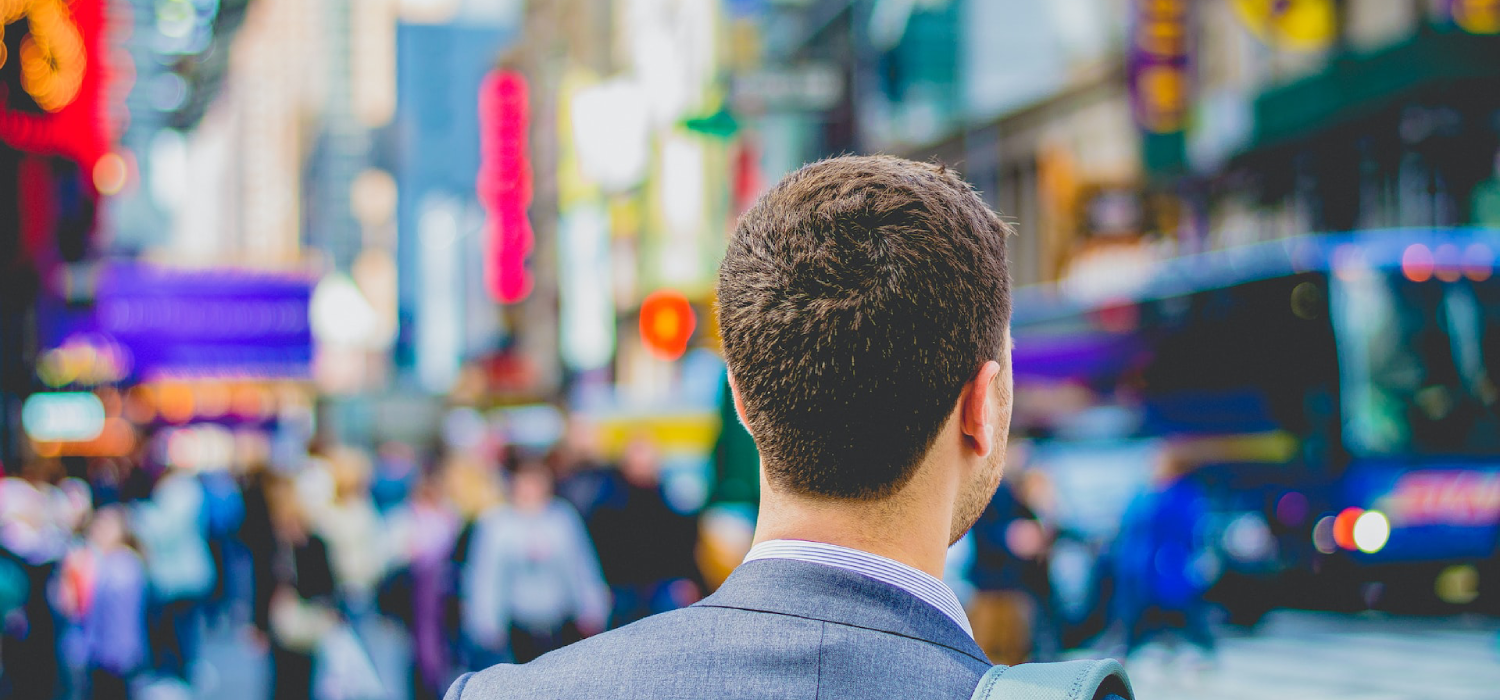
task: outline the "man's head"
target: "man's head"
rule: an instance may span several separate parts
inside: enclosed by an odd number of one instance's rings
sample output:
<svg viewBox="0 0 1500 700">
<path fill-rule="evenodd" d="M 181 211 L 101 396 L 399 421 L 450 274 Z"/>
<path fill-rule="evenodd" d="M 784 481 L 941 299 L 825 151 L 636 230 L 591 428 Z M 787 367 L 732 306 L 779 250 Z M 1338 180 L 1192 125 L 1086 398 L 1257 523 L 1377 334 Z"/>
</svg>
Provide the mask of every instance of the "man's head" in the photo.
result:
<svg viewBox="0 0 1500 700">
<path fill-rule="evenodd" d="M 834 158 L 804 167 L 777 184 L 738 222 L 719 272 L 719 312 L 724 351 L 744 417 L 761 452 L 768 485 L 802 496 L 851 501 L 876 501 L 900 492 L 920 469 L 939 436 L 957 420 L 961 434 L 973 437 L 976 468 L 955 504 L 954 529 L 960 535 L 977 517 L 998 482 L 1009 415 L 1008 327 L 1011 303 L 1006 258 L 1008 228 L 956 174 L 940 166 L 878 156 Z"/>
</svg>

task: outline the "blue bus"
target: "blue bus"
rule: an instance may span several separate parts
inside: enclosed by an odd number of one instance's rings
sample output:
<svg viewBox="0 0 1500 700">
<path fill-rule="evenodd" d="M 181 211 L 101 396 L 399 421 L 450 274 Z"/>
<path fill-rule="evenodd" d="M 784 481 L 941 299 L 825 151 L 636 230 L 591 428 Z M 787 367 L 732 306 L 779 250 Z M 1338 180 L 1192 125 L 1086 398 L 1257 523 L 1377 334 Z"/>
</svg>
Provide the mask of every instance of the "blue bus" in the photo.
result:
<svg viewBox="0 0 1500 700">
<path fill-rule="evenodd" d="M 1211 591 L 1236 621 L 1253 622 L 1271 606 L 1423 611 L 1496 606 L 1500 533 L 1500 275 L 1494 274 L 1500 231 L 1479 229 L 1396 229 L 1298 237 L 1163 261 L 1144 274 L 1020 289 L 1016 294 L 1013 330 L 1017 390 L 1014 435 L 1030 447 L 1026 461 L 1049 481 L 1050 516 L 1059 534 L 1051 561 L 1055 597 L 1066 623 L 1095 629 L 1110 594 L 1105 559 L 1126 503 L 1146 485 L 1161 459 L 1185 461 L 1213 505 L 1204 540 L 1212 544 L 1203 568 L 1214 583 Z"/>
</svg>

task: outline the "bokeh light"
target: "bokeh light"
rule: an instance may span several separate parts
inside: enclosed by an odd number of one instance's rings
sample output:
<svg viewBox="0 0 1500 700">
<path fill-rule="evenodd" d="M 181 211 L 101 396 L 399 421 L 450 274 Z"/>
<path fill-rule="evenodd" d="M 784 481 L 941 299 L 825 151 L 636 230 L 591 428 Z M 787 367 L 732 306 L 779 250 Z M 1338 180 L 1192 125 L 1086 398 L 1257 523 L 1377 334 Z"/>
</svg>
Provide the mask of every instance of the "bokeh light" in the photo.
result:
<svg viewBox="0 0 1500 700">
<path fill-rule="evenodd" d="M 1472 602 L 1479 597 L 1480 574 L 1475 566 L 1464 564 L 1445 567 L 1434 581 L 1434 591 L 1440 600 L 1453 605 L 1464 605 Z"/>
<path fill-rule="evenodd" d="M 1336 518 L 1330 515 L 1319 519 L 1312 531 L 1312 539 L 1315 549 L 1319 552 L 1325 554 L 1332 554 L 1338 547 L 1333 535 Z"/>
<path fill-rule="evenodd" d="M 107 153 L 95 163 L 92 175 L 95 188 L 102 195 L 115 195 L 122 191 L 127 183 L 129 170 L 128 165 L 124 158 L 118 153 Z"/>
<path fill-rule="evenodd" d="M 1354 533 L 1355 527 L 1364 510 L 1356 507 L 1351 507 L 1345 509 L 1338 514 L 1333 521 L 1332 534 L 1334 542 L 1341 548 L 1347 550 L 1354 550 L 1358 546 L 1355 540 Z"/>
<path fill-rule="evenodd" d="M 1372 510 L 1361 513 L 1356 520 L 1352 529 L 1351 538 L 1356 547 L 1362 552 L 1369 554 L 1377 553 L 1384 548 L 1388 541 L 1391 533 L 1391 527 L 1388 519 L 1382 512 Z"/>
<path fill-rule="evenodd" d="M 1284 494 L 1278 499 L 1275 510 L 1276 517 L 1279 522 L 1289 527 L 1295 527 L 1300 525 L 1306 520 L 1308 513 L 1308 502 L 1306 496 L 1299 492 L 1292 491 Z"/>
<path fill-rule="evenodd" d="M 22 86 L 38 105 L 49 112 L 55 112 L 70 104 L 78 94 L 85 74 L 86 57 L 82 38 L 65 4 L 60 0 L 33 0 L 26 4 L 26 16 L 31 31 L 22 39 L 19 49 Z"/>
<path fill-rule="evenodd" d="M 1401 262 L 1401 269 L 1406 278 L 1413 282 L 1425 282 L 1432 278 L 1435 262 L 1432 251 L 1425 245 L 1417 243 L 1409 245 L 1404 251 Z"/>
<path fill-rule="evenodd" d="M 1493 273 L 1495 258 L 1493 250 L 1487 245 L 1483 243 L 1473 243 L 1465 249 L 1463 257 L 1463 267 L 1464 273 L 1471 281 L 1480 282 L 1488 280 Z"/>
<path fill-rule="evenodd" d="M 1460 251 L 1456 245 L 1446 243 L 1438 246 L 1434 252 L 1434 274 L 1438 280 L 1448 283 L 1456 282 L 1463 277 L 1463 267 Z"/>
</svg>

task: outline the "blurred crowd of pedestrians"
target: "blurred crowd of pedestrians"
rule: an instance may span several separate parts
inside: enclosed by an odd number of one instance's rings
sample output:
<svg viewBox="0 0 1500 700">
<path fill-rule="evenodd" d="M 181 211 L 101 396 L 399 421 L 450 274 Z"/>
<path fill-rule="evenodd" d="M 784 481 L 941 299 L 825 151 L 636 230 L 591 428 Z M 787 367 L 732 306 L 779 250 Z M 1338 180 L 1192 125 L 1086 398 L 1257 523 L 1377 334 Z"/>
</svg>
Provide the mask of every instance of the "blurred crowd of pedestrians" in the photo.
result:
<svg viewBox="0 0 1500 700">
<path fill-rule="evenodd" d="M 709 591 L 697 562 L 699 518 L 674 510 L 659 481 L 660 455 L 645 436 L 628 441 L 616 462 L 605 462 L 586 423 L 574 420 L 559 443 L 547 451 L 496 445 L 423 454 L 403 443 L 384 443 L 373 456 L 345 445 L 313 450 L 295 465 L 256 464 L 187 469 L 138 460 L 97 460 L 71 476 L 60 462 L 38 461 L 0 482 L 0 698 L 102 698 L 187 697 L 206 629 L 233 630 L 267 657 L 270 699 L 348 700 L 387 696 L 359 634 L 363 623 L 377 615 L 399 622 L 411 640 L 410 686 L 401 696 L 438 699 L 458 674 L 505 661 L 524 662 L 579 639 L 694 602 Z M 1080 640 L 1055 591 L 1052 556 L 1072 535 L 1057 517 L 1054 489 L 1044 471 L 1029 465 L 1022 446 L 993 501 L 959 547 L 952 582 L 965 600 L 979 646 L 998 664 L 1053 659 Z M 1152 485 L 1132 503 L 1114 540 L 1101 546 L 1092 573 L 1107 646 L 1124 658 L 1162 632 L 1174 632 L 1212 658 L 1213 642 L 1205 603 L 1204 497 L 1184 474 L 1189 471 L 1167 458 Z"/>
<path fill-rule="evenodd" d="M 86 462 L 72 473 L 58 461 L 37 461 L 0 482 L 0 699 L 189 697 L 206 629 L 233 630 L 268 658 L 268 698 L 335 700 L 387 697 L 359 632 L 376 615 L 398 621 L 411 636 L 410 687 L 396 695 L 437 699 L 458 674 L 504 661 L 525 661 L 592 634 L 698 600 L 705 588 L 695 562 L 697 520 L 670 507 L 658 479 L 659 455 L 645 436 L 630 441 L 617 465 L 603 461 L 587 428 L 576 423 L 550 452 L 491 444 L 465 451 L 438 449 L 428 456 L 397 442 L 383 445 L 373 457 L 346 445 L 313 450 L 296 464 L 184 468 L 154 463 L 148 458 Z"/>
<path fill-rule="evenodd" d="M 954 588 L 964 595 L 977 642 L 994 663 L 1008 664 L 1057 660 L 1064 650 L 1089 642 L 1128 662 L 1150 641 L 1162 640 L 1174 648 L 1180 640 L 1188 642 L 1197 652 L 1196 660 L 1204 667 L 1213 664 L 1215 644 L 1210 622 L 1211 608 L 1204 598 L 1214 575 L 1214 555 L 1207 539 L 1209 513 L 1207 497 L 1192 478 L 1192 467 L 1169 448 L 1162 454 L 1149 484 L 1131 500 L 1112 539 L 1101 543 L 1071 530 L 1059 516 L 1055 488 L 1045 471 L 1027 463 L 1030 456 L 1025 441 L 1013 444 L 1005 479 L 968 536 L 949 555 L 958 570 L 949 577 Z M 1092 554 L 1086 571 L 1074 572 L 1085 579 L 1087 620 L 1070 614 L 1054 579 L 1053 556 L 1068 556 L 1067 548 L 1087 548 Z"/>
</svg>

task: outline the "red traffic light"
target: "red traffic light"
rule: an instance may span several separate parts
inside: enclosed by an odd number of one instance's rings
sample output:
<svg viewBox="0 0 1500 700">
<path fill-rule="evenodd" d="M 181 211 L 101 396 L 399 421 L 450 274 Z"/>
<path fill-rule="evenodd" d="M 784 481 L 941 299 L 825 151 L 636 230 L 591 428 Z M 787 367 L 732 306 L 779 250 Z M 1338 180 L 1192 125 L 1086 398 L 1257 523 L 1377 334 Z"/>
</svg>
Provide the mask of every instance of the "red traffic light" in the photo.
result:
<svg viewBox="0 0 1500 700">
<path fill-rule="evenodd" d="M 687 297 L 677 290 L 663 289 L 649 294 L 642 303 L 639 316 L 641 337 L 645 345 L 657 357 L 667 360 L 675 360 L 685 353 L 688 341 L 696 327 L 696 316 Z"/>
</svg>

